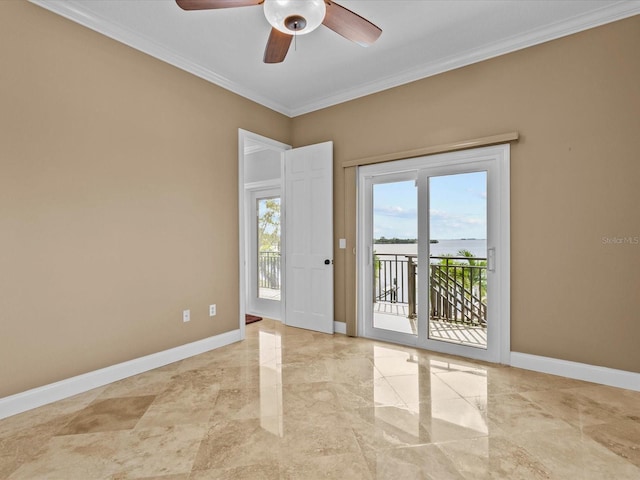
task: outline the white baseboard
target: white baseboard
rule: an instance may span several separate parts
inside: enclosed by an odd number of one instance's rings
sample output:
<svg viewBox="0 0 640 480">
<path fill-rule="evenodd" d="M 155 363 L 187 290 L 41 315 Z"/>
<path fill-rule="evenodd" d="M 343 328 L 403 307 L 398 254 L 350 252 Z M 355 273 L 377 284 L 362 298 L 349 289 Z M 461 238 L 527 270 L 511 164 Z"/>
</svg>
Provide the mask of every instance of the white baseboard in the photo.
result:
<svg viewBox="0 0 640 480">
<path fill-rule="evenodd" d="M 334 333 L 346 334 L 346 323 L 344 322 L 340 322 L 334 321 Z"/>
<path fill-rule="evenodd" d="M 225 333 L 128 361 L 56 382 L 0 399 L 0 419 L 4 418 L 72 396 L 141 373 L 233 343 L 240 341 L 240 330 L 234 330 Z"/>
<path fill-rule="evenodd" d="M 627 389 L 631 390 L 640 391 L 640 373 L 626 371 L 557 359 L 515 352 L 510 353 L 511 366 L 546 373 Z"/>
</svg>

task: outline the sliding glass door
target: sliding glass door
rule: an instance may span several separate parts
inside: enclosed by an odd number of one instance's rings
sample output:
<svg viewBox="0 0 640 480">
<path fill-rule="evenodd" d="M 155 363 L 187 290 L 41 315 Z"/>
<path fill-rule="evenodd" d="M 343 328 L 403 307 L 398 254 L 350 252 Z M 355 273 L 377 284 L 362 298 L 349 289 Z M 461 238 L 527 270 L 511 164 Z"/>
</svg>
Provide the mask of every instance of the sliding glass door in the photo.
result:
<svg viewBox="0 0 640 480">
<path fill-rule="evenodd" d="M 509 341 L 504 337 L 508 332 L 508 283 L 508 187 L 508 147 L 499 146 L 361 167 L 359 174 L 359 331 L 363 336 L 498 362 Z"/>
</svg>

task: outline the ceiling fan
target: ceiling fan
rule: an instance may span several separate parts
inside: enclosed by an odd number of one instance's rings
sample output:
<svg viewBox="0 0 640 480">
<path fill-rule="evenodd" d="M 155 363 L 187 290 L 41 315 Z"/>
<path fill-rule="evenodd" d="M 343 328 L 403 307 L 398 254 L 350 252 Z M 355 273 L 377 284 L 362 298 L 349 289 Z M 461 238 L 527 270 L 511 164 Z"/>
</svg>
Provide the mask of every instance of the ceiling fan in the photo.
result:
<svg viewBox="0 0 640 480">
<path fill-rule="evenodd" d="M 330 0 L 176 0 L 177 5 L 184 10 L 200 10 L 230 8 L 259 5 L 263 4 L 265 15 L 272 27 L 267 43 L 263 59 L 264 63 L 280 63 L 285 59 L 294 35 L 301 35 L 309 33 L 317 28 L 322 24 L 344 37 L 365 47 L 373 44 L 382 33 L 381 29 L 361 16 Z"/>
</svg>

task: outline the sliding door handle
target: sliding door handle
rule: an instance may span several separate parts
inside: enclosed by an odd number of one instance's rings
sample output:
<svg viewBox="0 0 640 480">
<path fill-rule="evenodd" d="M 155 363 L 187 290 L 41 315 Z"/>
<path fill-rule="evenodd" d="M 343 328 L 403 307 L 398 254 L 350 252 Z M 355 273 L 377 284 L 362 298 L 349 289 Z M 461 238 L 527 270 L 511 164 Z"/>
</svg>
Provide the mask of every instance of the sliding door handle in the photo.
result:
<svg viewBox="0 0 640 480">
<path fill-rule="evenodd" d="M 496 262 L 496 247 L 492 247 L 487 250 L 487 270 L 491 272 L 495 272 L 496 266 L 495 268 Z"/>
</svg>

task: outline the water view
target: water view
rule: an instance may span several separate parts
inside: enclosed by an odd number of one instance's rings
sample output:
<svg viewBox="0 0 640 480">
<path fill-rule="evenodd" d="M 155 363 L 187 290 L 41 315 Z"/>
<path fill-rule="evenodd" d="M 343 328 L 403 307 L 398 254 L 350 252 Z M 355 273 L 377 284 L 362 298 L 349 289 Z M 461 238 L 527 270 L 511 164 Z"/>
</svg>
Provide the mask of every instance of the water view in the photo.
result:
<svg viewBox="0 0 640 480">
<path fill-rule="evenodd" d="M 429 245 L 430 251 L 430 255 L 434 257 L 448 255 L 456 256 L 460 250 L 467 250 L 477 257 L 482 258 L 486 257 L 486 239 L 445 239 Z M 375 243 L 374 248 L 376 254 L 384 255 L 388 254 L 395 255 L 400 254 L 417 255 L 417 243 L 388 243 L 383 244 Z"/>
</svg>

